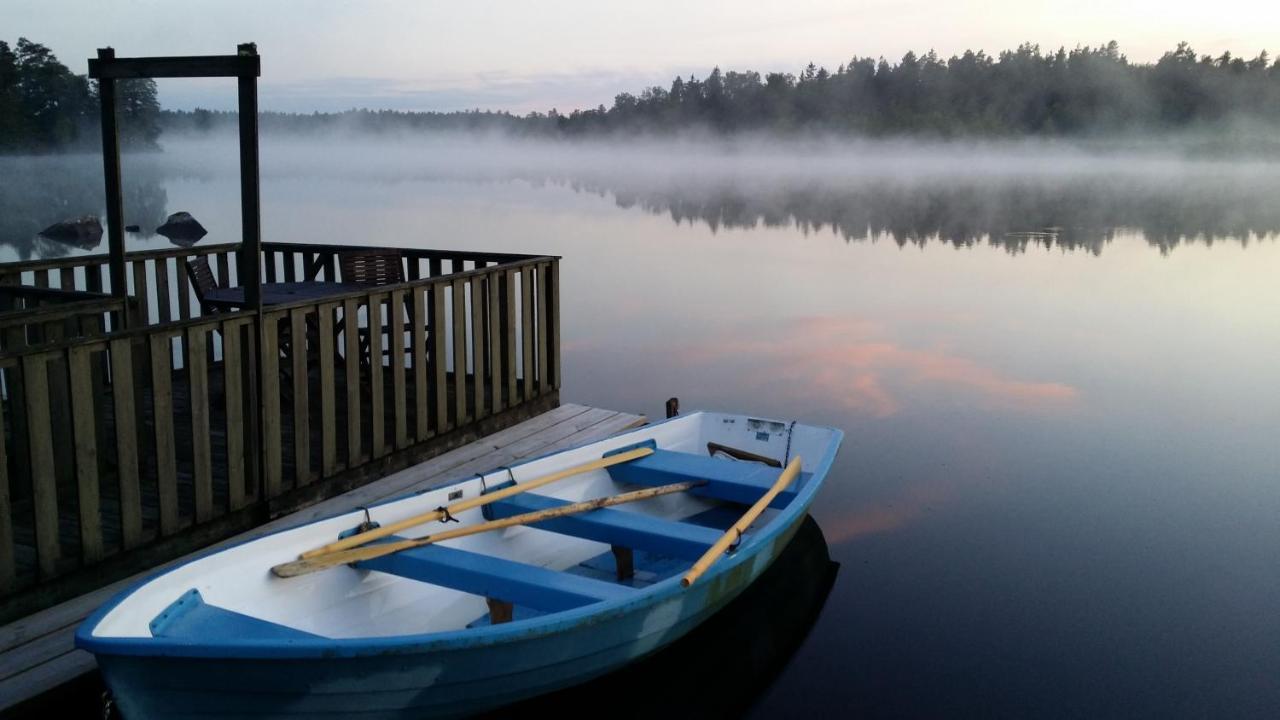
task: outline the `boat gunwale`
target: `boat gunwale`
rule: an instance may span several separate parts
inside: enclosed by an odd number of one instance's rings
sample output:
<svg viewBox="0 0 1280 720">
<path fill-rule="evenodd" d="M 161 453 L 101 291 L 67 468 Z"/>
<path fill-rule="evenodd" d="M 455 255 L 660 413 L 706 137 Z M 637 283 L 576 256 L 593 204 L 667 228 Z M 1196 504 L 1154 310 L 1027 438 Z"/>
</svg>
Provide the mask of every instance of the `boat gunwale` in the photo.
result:
<svg viewBox="0 0 1280 720">
<path fill-rule="evenodd" d="M 497 625 L 413 634 L 349 638 L 310 637 L 293 639 L 256 640 L 252 638 L 213 643 L 170 638 L 94 636 L 94 631 L 107 614 L 144 586 L 162 576 L 219 553 L 353 512 L 348 510 L 237 543 L 203 552 L 180 564 L 149 575 L 112 597 L 84 620 L 75 631 L 75 647 L 97 655 L 175 657 L 198 659 L 325 659 L 417 654 L 434 651 L 470 649 L 541 637 L 631 614 L 684 593 L 703 592 L 724 574 L 755 558 L 761 549 L 803 518 L 828 474 L 843 441 L 844 431 L 830 426 L 806 425 L 833 434 L 824 454 L 811 471 L 811 481 L 799 490 L 795 498 L 759 531 L 750 535 L 738 550 L 718 561 L 699 581 L 689 588 L 682 587 L 679 574 L 638 590 L 633 595 Z M 562 453 L 652 430 L 671 421 L 686 420 L 701 414 L 752 417 L 741 413 L 701 411 L 660 421 L 605 438 L 550 452 L 506 466 L 514 468 Z M 428 489 L 399 495 L 369 506 L 375 507 L 400 501 L 474 479 L 474 475 L 449 481 Z"/>
</svg>

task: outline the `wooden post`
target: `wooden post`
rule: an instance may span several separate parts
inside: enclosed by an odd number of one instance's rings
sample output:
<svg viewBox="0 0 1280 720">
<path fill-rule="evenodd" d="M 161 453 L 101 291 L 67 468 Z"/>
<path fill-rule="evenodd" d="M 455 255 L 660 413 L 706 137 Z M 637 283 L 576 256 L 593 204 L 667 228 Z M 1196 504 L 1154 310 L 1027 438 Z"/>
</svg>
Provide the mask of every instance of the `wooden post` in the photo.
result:
<svg viewBox="0 0 1280 720">
<path fill-rule="evenodd" d="M 99 78 L 99 90 L 101 121 L 103 166 L 104 170 L 111 293 L 117 298 L 127 298 L 127 283 L 125 275 L 123 214 L 119 143 L 116 112 L 114 77 Z M 98 49 L 99 62 L 113 60 L 115 56 L 113 48 Z M 121 313 L 121 323 L 128 324 L 128 313 Z M 145 294 L 145 289 L 139 289 L 139 295 Z"/>
<path fill-rule="evenodd" d="M 266 335 L 277 333 L 277 327 L 263 321 L 261 298 L 261 243 L 259 175 L 258 114 L 256 83 L 257 71 L 252 74 L 241 72 L 237 74 L 241 187 L 242 239 L 238 257 L 238 278 L 245 291 L 246 307 L 255 313 L 255 327 L 259 352 L 251 354 L 252 376 L 249 380 L 250 396 L 256 400 L 257 388 L 265 388 L 263 373 L 263 354 L 270 346 L 274 352 L 274 336 L 269 343 Z M 249 437 L 249 454 L 254 457 L 260 498 L 267 499 L 271 496 L 266 487 L 269 482 L 262 433 L 266 431 L 263 403 L 253 401 L 251 416 L 254 422 Z M 257 57 L 256 43 L 245 43 L 237 46 L 237 57 Z"/>
<path fill-rule="evenodd" d="M 239 75 L 238 80 L 238 103 L 241 181 L 242 241 L 239 257 L 239 283 L 244 287 L 247 307 L 261 314 L 260 274 L 261 254 L 259 176 L 258 111 L 256 84 L 256 75 Z M 238 45 L 238 56 L 257 56 L 256 46 L 253 42 Z"/>
</svg>

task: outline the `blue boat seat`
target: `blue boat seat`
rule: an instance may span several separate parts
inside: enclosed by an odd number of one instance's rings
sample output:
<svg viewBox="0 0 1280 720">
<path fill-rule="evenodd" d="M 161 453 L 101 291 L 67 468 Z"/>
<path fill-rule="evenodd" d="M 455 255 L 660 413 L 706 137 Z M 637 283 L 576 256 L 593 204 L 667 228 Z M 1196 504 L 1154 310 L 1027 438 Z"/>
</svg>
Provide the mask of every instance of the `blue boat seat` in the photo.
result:
<svg viewBox="0 0 1280 720">
<path fill-rule="evenodd" d="M 464 550 L 433 544 L 355 563 L 356 568 L 381 572 L 529 607 L 544 612 L 556 612 L 633 594 L 633 589 L 621 585 Z"/>
<path fill-rule="evenodd" d="M 316 635 L 205 603 L 198 590 L 192 588 L 163 610 L 150 622 L 149 627 L 153 637 L 161 638 L 197 640 L 203 643 L 215 643 L 220 640 L 231 641 L 247 638 L 275 640 L 314 638 L 321 637 Z"/>
<path fill-rule="evenodd" d="M 637 550 L 642 550 L 682 558 L 697 559 L 720 538 L 722 532 L 696 525 L 651 517 L 637 513 L 603 508 L 580 514 L 549 519 L 530 525 L 539 529 Z M 568 501 L 532 493 L 522 493 L 486 506 L 484 510 L 486 519 L 497 519 L 569 505 Z"/>
<path fill-rule="evenodd" d="M 652 487 L 693 480 L 706 480 L 707 485 L 690 490 L 693 495 L 747 505 L 754 504 L 777 480 L 783 470 L 759 463 L 738 461 L 695 454 L 660 449 L 647 456 L 606 468 L 614 481 Z M 784 508 L 796 495 L 797 491 L 811 475 L 803 473 L 770 503 L 771 508 Z"/>
</svg>

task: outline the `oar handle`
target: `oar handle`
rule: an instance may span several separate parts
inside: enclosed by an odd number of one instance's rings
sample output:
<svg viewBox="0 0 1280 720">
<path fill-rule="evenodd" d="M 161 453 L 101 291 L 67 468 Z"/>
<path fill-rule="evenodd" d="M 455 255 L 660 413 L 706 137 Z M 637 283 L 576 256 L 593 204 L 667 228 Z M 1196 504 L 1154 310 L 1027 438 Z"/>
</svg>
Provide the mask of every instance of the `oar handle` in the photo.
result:
<svg viewBox="0 0 1280 720">
<path fill-rule="evenodd" d="M 707 552 L 686 572 L 681 581 L 682 586 L 689 587 L 717 561 L 741 536 L 778 495 L 799 475 L 801 468 L 801 458 L 797 455 L 787 466 L 769 490 L 736 521 Z"/>
<path fill-rule="evenodd" d="M 554 518 L 583 513 L 598 509 L 684 491 L 707 484 L 704 479 L 677 483 L 567 504 L 563 506 L 525 513 L 476 525 L 451 529 L 427 536 L 350 549 L 276 565 L 270 570 L 278 577 L 286 578 L 307 574 L 332 567 L 363 561 L 438 542 L 513 526 L 531 524 Z"/>
<path fill-rule="evenodd" d="M 307 559 L 345 550 L 396 534 L 404 530 L 472 509 L 573 476 L 623 463 L 652 454 L 654 450 L 648 446 L 635 449 L 601 458 L 469 499 L 460 501 L 441 509 L 434 510 L 364 532 L 353 535 L 302 553 L 299 559 Z"/>
</svg>

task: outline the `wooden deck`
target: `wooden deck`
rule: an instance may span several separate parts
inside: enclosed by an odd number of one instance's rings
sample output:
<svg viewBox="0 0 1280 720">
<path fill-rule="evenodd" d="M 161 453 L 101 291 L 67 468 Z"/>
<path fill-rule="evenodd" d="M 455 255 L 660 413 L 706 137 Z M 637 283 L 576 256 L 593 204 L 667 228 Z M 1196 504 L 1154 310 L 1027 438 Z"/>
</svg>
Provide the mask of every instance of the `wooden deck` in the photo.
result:
<svg viewBox="0 0 1280 720">
<path fill-rule="evenodd" d="M 419 490 L 505 464 L 595 440 L 645 423 L 643 416 L 568 404 L 346 493 L 318 503 L 219 543 L 215 547 L 229 545 L 398 495 Z M 0 713 L 92 672 L 95 666 L 91 655 L 73 648 L 74 629 L 89 613 L 120 590 L 157 569 L 152 569 L 34 614 L 0 628 Z M 187 558 L 179 558 L 161 567 L 180 564 Z"/>
<path fill-rule="evenodd" d="M 197 523 L 193 463 L 192 395 L 185 370 L 174 370 L 169 388 L 170 413 L 160 421 L 173 429 L 175 462 L 177 527 L 184 530 Z M 155 444 L 157 418 L 152 388 L 140 391 L 136 410 L 141 430 L 139 478 L 142 544 L 160 538 L 161 490 Z M 118 463 L 115 444 L 101 443 L 98 487 L 103 553 L 109 556 L 120 552 L 123 534 Z M 388 448 L 396 446 L 394 389 L 391 383 L 382 383 L 381 421 L 375 422 L 368 384 L 369 368 L 363 368 L 360 392 L 365 401 L 360 404 L 361 460 L 351 465 L 371 462 L 370 449 L 378 445 Z M 229 508 L 232 494 L 225 404 L 207 403 L 211 504 L 217 508 Z M 28 495 L 12 500 L 16 571 L 19 584 L 33 583 L 38 573 L 37 541 L 32 495 Z M 63 466 L 65 478 L 59 483 L 58 532 L 63 555 L 58 564 L 74 570 L 81 552 L 80 511 L 71 465 Z M 281 492 L 293 491 L 319 479 L 317 471 L 301 478 L 296 471 L 296 446 L 295 415 L 283 415 L 280 422 Z M 318 403 L 314 403 L 302 433 L 306 436 L 310 469 L 322 467 L 324 443 Z M 207 390 L 215 399 L 224 397 L 224 366 L 219 362 L 208 364 Z M 116 421 L 108 388 L 99 388 L 98 406 L 103 408 L 103 423 L 110 429 Z M 474 376 L 468 375 L 460 380 L 467 414 L 474 415 Z M 333 454 L 346 459 L 350 453 L 348 433 L 335 433 Z M 336 398 L 347 398 L 348 381 L 346 372 L 335 373 L 332 384 Z M 72 453 L 70 433 L 54 437 L 55 452 L 68 459 Z M 310 397 L 319 397 L 321 382 L 319 369 L 313 366 L 308 374 L 307 387 Z M 335 404 L 336 427 L 348 428 L 347 404 Z M 443 388 L 451 407 L 455 402 L 455 385 L 451 372 Z M 281 384 L 280 404 L 292 405 L 291 381 Z M 414 373 L 407 373 L 403 395 L 413 397 L 416 392 Z M 243 487 L 241 505 L 257 500 L 254 486 Z M 410 435 L 418 434 L 414 415 L 406 418 Z M 17 438 L 9 444 L 27 445 L 27 438 Z M 14 427 L 11 417 L 5 417 L 5 426 Z M 523 383 L 517 381 L 517 392 L 523 392 Z M 381 437 L 375 440 L 375 427 Z"/>
</svg>

